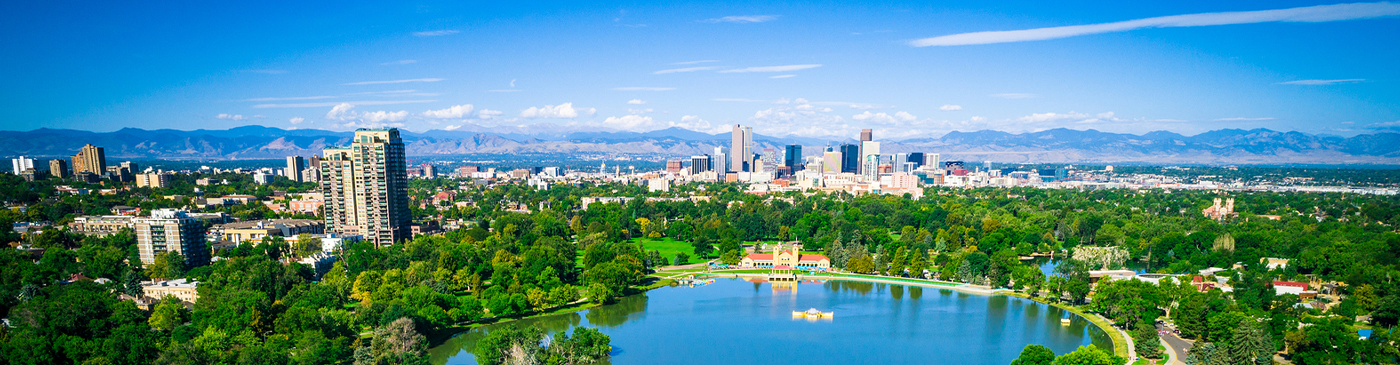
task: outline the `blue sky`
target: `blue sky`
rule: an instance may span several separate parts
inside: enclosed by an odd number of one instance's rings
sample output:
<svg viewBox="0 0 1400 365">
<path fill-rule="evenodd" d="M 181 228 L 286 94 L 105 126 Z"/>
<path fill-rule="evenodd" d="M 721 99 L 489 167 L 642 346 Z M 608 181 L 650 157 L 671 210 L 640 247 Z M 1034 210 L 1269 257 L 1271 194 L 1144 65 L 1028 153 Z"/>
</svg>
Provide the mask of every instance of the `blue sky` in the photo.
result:
<svg viewBox="0 0 1400 365">
<path fill-rule="evenodd" d="M 1035 131 L 1059 127 L 1133 133 L 1165 130 L 1188 134 L 1223 128 L 1263 128 L 1346 135 L 1400 128 L 1400 3 L 1230 2 L 1088 2 L 1055 5 L 1046 2 L 706 3 L 648 1 L 631 3 L 279 2 L 217 5 L 182 2 L 111 3 L 7 2 L 0 6 L 4 106 L 11 116 L 0 120 L 0 129 L 68 128 L 109 132 L 121 128 L 224 129 L 242 125 L 346 130 L 364 126 L 397 126 L 418 132 L 430 129 L 507 131 L 610 130 L 647 131 L 675 126 L 708 132 L 724 131 L 734 123 L 754 126 L 758 134 L 850 138 L 861 128 L 874 128 L 884 138 L 934 137 L 952 130 Z"/>
</svg>

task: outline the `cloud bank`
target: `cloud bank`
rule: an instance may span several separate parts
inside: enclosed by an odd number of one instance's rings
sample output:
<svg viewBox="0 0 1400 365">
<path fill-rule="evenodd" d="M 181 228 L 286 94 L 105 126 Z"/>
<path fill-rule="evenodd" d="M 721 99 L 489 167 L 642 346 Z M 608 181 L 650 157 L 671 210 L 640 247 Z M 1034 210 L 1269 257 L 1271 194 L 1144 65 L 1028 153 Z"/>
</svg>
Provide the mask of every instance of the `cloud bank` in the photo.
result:
<svg viewBox="0 0 1400 365">
<path fill-rule="evenodd" d="M 1105 33 L 1130 31 L 1136 29 L 1204 26 L 1277 22 L 1325 22 L 1374 18 L 1400 15 L 1400 5 L 1382 2 L 1327 5 L 1272 10 L 1204 13 L 1157 17 L 1107 23 L 1042 28 L 1007 31 L 988 31 L 956 34 L 913 40 L 909 44 L 916 47 L 975 45 L 1046 40 Z"/>
</svg>

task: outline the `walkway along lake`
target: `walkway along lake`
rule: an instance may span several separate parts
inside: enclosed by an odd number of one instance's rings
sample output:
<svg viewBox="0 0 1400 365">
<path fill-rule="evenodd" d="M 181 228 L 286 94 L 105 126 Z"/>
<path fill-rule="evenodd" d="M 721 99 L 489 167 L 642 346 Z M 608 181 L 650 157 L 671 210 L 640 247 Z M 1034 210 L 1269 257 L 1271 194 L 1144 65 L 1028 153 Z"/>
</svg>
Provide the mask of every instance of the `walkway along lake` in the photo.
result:
<svg viewBox="0 0 1400 365">
<path fill-rule="evenodd" d="M 614 364 L 716 364 L 720 363 L 827 364 L 879 363 L 890 364 L 1008 364 L 1026 344 L 1043 344 L 1060 355 L 1090 343 L 1112 352 L 1112 345 L 1106 333 L 1086 320 L 1055 307 L 1015 297 L 969 294 L 943 289 L 849 281 L 774 283 L 719 278 L 712 284 L 696 287 L 667 287 L 620 299 L 618 303 L 579 312 L 540 317 L 477 328 L 459 335 L 430 350 L 433 364 L 476 364 L 471 352 L 475 342 L 491 329 L 510 325 L 539 327 L 551 333 L 577 326 L 595 327 L 612 337 Z M 833 320 L 792 318 L 792 312 L 811 308 L 834 313 Z M 1070 325 L 1061 325 L 1061 317 L 1072 317 Z"/>
</svg>

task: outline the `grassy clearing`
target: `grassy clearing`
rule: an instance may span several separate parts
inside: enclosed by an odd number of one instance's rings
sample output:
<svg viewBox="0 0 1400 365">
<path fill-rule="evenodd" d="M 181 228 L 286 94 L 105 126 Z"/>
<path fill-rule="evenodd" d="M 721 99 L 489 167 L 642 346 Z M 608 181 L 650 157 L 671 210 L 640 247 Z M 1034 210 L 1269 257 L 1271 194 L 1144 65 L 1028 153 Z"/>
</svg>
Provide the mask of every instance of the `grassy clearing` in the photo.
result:
<svg viewBox="0 0 1400 365">
<path fill-rule="evenodd" d="M 635 239 L 629 242 L 635 245 L 639 243 L 644 247 L 646 251 L 659 251 L 660 255 L 668 260 L 673 260 L 678 253 L 684 253 L 690 257 L 690 263 L 700 262 L 698 257 L 694 253 L 694 247 L 688 242 L 681 241 L 667 237 L 658 239 L 646 238 Z M 678 264 L 686 264 L 684 263 L 672 263 L 673 265 Z"/>
</svg>

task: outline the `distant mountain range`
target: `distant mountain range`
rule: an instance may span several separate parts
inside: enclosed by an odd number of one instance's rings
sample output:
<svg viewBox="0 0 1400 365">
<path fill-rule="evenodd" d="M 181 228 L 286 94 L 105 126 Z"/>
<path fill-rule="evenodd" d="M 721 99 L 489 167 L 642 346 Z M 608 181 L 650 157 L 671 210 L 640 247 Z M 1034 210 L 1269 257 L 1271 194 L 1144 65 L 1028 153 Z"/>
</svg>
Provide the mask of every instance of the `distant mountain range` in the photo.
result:
<svg viewBox="0 0 1400 365">
<path fill-rule="evenodd" d="M 941 153 L 944 160 L 1044 163 L 1122 163 L 1129 162 L 1165 164 L 1400 164 L 1400 133 L 1363 134 L 1349 138 L 1267 130 L 1223 129 L 1190 136 L 1161 131 L 1138 135 L 1062 129 L 1016 134 L 997 131 L 953 132 L 937 138 L 882 141 L 883 153 L 918 152 Z M 246 126 L 225 130 L 148 130 L 128 128 L 112 132 L 96 132 L 43 128 L 30 131 L 0 132 L 0 155 L 48 158 L 73 155 L 84 143 L 105 147 L 108 159 L 270 159 L 293 155 L 311 156 L 328 146 L 348 144 L 353 133 L 306 129 L 290 130 L 257 126 Z M 729 146 L 730 133 L 710 134 L 677 128 L 645 132 L 574 132 L 563 134 L 492 133 L 480 131 L 449 131 L 407 132 L 403 134 L 410 156 L 459 155 L 486 153 L 654 154 L 681 156 L 712 153 L 715 146 Z M 808 156 L 820 153 L 821 147 L 848 142 L 796 137 L 758 136 L 756 150 L 800 143 Z"/>
</svg>

